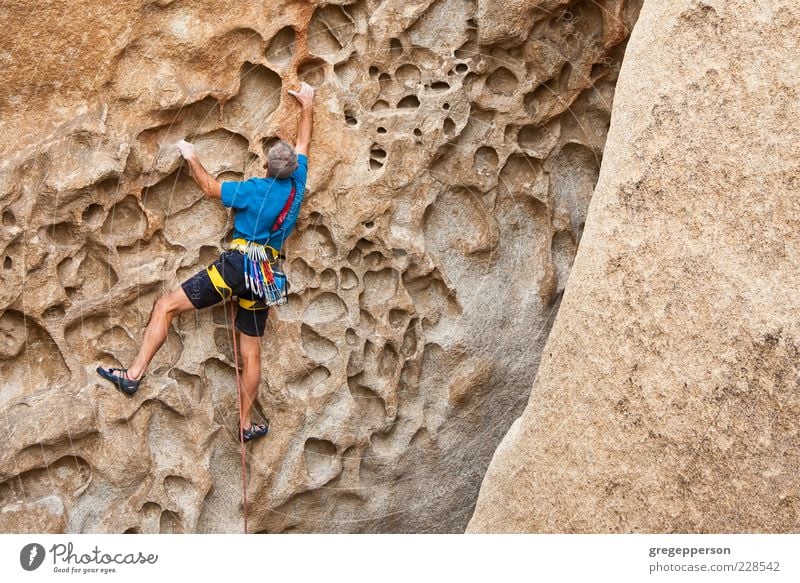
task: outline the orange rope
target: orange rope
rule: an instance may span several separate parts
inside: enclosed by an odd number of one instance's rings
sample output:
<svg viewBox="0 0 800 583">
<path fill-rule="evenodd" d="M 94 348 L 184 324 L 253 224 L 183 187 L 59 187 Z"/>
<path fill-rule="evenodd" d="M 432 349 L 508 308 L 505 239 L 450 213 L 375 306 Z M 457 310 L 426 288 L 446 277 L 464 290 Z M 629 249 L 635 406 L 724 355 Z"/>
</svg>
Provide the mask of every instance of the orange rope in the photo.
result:
<svg viewBox="0 0 800 583">
<path fill-rule="evenodd" d="M 241 449 L 242 471 L 243 508 L 244 526 L 244 534 L 247 534 L 247 519 L 248 513 L 246 483 L 246 464 L 245 447 L 243 435 L 242 398 L 242 385 L 239 373 L 239 364 L 238 349 L 236 339 L 236 333 L 234 325 L 234 314 L 233 301 L 229 301 L 231 318 L 230 323 L 233 342 L 237 391 L 239 414 L 239 434 Z"/>
</svg>

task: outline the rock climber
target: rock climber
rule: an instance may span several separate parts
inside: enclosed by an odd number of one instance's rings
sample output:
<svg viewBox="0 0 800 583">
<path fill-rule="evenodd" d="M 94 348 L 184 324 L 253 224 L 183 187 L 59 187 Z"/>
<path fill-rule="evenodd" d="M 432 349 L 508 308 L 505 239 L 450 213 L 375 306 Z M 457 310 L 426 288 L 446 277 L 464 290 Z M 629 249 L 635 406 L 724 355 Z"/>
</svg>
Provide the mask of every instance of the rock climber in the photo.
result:
<svg viewBox="0 0 800 583">
<path fill-rule="evenodd" d="M 181 155 L 188 164 L 192 176 L 206 197 L 220 200 L 223 205 L 234 210 L 234 232 L 228 250 L 210 265 L 182 283 L 181 287 L 159 298 L 154 306 L 137 356 L 128 368 L 97 368 L 97 373 L 114 384 L 127 395 L 135 395 L 150 362 L 165 340 L 173 318 L 180 313 L 214 305 L 235 295 L 239 298 L 234 327 L 239 331 L 239 345 L 243 365 L 241 417 L 239 431 L 242 440 L 247 441 L 265 435 L 268 430 L 268 424 L 253 424 L 251 412 L 260 380 L 260 342 L 265 330 L 268 308 L 260 289 L 266 282 L 258 260 L 268 258 L 269 262 L 279 257 L 283 242 L 295 225 L 305 190 L 308 163 L 307 159 L 313 124 L 312 116 L 314 89 L 303 81 L 299 90 L 287 92 L 299 102 L 301 109 L 295 148 L 281 139 L 267 151 L 266 178 L 220 182 L 208 173 L 200 162 L 192 144 L 182 140 L 177 145 Z"/>
</svg>

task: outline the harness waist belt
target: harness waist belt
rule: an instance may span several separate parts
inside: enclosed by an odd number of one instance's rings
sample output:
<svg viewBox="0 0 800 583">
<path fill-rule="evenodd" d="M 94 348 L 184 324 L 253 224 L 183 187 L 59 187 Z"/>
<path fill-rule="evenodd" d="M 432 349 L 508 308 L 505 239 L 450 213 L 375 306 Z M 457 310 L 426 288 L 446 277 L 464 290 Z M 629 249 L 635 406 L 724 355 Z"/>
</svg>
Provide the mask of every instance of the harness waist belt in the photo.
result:
<svg viewBox="0 0 800 583">
<path fill-rule="evenodd" d="M 274 262 L 278 258 L 285 259 L 285 257 L 276 249 L 268 245 L 263 245 L 248 241 L 242 238 L 236 238 L 231 241 L 229 245 L 229 250 L 237 250 L 247 254 L 259 248 L 264 250 L 264 257 L 267 258 L 271 255 L 271 262 Z"/>
</svg>

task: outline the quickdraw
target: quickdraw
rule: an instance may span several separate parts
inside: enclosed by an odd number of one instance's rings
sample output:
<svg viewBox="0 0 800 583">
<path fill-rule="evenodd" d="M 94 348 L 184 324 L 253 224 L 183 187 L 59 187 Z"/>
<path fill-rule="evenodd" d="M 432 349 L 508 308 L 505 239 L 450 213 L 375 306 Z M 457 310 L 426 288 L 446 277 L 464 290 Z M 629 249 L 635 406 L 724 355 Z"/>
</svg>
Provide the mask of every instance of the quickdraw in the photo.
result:
<svg viewBox="0 0 800 583">
<path fill-rule="evenodd" d="M 280 305 L 286 303 L 288 292 L 288 283 L 285 273 L 278 268 L 279 252 L 272 247 L 241 239 L 236 239 L 231 242 L 231 248 L 243 252 L 243 265 L 245 286 L 268 305 Z"/>
</svg>

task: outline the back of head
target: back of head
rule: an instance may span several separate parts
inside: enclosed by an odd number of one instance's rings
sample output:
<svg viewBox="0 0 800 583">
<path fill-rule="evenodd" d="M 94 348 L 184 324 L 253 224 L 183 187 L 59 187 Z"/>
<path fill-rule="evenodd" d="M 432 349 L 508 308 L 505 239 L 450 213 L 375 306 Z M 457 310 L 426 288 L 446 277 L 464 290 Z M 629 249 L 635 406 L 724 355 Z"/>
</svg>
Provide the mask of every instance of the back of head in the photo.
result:
<svg viewBox="0 0 800 583">
<path fill-rule="evenodd" d="M 271 147 L 267 153 L 267 165 L 269 170 L 270 176 L 280 179 L 288 178 L 298 167 L 297 157 L 293 147 L 287 141 L 280 140 Z"/>
</svg>

